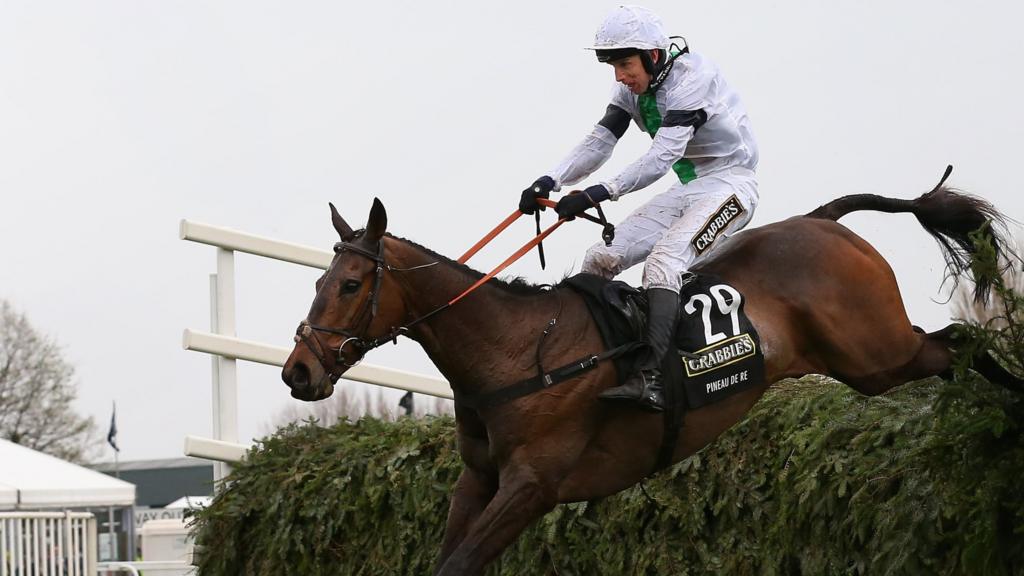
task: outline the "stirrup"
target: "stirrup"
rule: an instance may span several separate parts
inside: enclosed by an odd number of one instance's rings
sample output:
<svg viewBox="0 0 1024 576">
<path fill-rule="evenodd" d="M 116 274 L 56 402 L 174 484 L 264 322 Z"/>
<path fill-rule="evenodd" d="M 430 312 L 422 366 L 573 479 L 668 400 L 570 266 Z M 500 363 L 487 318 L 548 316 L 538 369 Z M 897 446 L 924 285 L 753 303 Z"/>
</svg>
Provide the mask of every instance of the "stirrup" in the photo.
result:
<svg viewBox="0 0 1024 576">
<path fill-rule="evenodd" d="M 644 410 L 652 412 L 661 412 L 664 408 L 664 401 L 659 380 L 661 376 L 658 370 L 641 370 L 622 385 L 605 390 L 599 394 L 600 398 L 608 400 L 623 400 L 635 402 Z"/>
</svg>

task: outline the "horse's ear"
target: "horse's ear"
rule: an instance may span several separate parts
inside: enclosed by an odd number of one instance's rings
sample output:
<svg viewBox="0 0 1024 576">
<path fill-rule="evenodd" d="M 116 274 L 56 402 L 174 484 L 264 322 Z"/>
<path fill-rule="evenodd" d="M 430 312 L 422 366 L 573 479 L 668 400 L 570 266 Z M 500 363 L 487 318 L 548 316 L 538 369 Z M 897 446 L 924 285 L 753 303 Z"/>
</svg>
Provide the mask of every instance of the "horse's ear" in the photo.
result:
<svg viewBox="0 0 1024 576">
<path fill-rule="evenodd" d="M 367 239 L 372 242 L 379 241 L 383 236 L 386 230 L 387 224 L 387 215 L 384 206 L 379 199 L 375 198 L 370 213 L 366 228 Z"/>
<path fill-rule="evenodd" d="M 337 210 L 333 203 L 329 203 L 332 215 L 332 222 L 335 229 L 343 242 L 352 240 L 354 232 L 341 216 Z"/>
</svg>

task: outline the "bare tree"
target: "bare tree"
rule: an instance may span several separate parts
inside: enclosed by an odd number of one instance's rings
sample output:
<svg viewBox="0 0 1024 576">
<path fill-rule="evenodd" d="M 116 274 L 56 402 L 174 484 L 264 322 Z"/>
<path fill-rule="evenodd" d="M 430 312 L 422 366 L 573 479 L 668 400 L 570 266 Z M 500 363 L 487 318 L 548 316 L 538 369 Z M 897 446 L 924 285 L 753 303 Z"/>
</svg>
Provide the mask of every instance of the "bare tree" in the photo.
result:
<svg viewBox="0 0 1024 576">
<path fill-rule="evenodd" d="M 72 379 L 74 369 L 64 358 L 58 345 L 48 337 L 37 332 L 24 315 L 17 312 L 5 301 L 0 301 L 0 438 L 71 461 L 83 462 L 95 445 L 95 425 L 91 419 L 75 413 L 72 406 L 77 394 L 76 386 Z"/>
<path fill-rule="evenodd" d="M 262 432 L 269 433 L 286 424 L 311 418 L 315 418 L 320 426 L 328 427 L 344 419 L 354 420 L 366 416 L 392 421 L 404 415 L 406 410 L 399 408 L 398 404 L 385 399 L 383 392 L 379 388 L 372 393 L 365 389 L 361 389 L 357 392 L 340 382 L 331 397 L 321 401 L 300 405 L 292 404 L 275 416 L 268 426 L 264 426 Z M 412 417 L 420 417 L 430 414 L 454 414 L 454 403 L 450 400 L 420 394 L 415 396 Z"/>
</svg>

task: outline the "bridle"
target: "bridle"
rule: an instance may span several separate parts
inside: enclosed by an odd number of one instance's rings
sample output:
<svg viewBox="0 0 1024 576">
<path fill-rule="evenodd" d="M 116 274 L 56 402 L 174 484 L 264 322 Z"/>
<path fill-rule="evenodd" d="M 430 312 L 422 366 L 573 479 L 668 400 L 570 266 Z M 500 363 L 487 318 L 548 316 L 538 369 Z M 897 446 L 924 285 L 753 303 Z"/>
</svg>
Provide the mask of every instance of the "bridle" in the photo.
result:
<svg viewBox="0 0 1024 576">
<path fill-rule="evenodd" d="M 450 306 L 448 302 L 425 315 L 397 328 L 393 327 L 389 332 L 377 338 L 369 339 L 366 334 L 379 309 L 380 288 L 384 272 L 407 271 L 433 266 L 436 262 L 404 269 L 394 268 L 385 262 L 383 241 L 378 240 L 375 252 L 354 243 L 366 233 L 362 229 L 355 232 L 351 240 L 336 243 L 333 248 L 336 255 L 346 251 L 353 252 L 371 260 L 376 263 L 374 283 L 369 296 L 352 324 L 355 328 L 351 330 L 313 324 L 306 319 L 300 322 L 294 338 L 296 343 L 302 342 L 314 355 L 333 384 L 340 378 L 344 370 L 338 370 L 341 366 L 346 370 L 360 363 L 366 353 L 389 342 L 397 343 L 397 337 L 408 332 L 410 328 Z M 341 335 L 345 338 L 337 348 L 328 347 L 320 338 L 318 333 Z M 346 358 L 345 348 L 348 344 L 355 352 L 355 357 L 352 361 Z"/>
</svg>

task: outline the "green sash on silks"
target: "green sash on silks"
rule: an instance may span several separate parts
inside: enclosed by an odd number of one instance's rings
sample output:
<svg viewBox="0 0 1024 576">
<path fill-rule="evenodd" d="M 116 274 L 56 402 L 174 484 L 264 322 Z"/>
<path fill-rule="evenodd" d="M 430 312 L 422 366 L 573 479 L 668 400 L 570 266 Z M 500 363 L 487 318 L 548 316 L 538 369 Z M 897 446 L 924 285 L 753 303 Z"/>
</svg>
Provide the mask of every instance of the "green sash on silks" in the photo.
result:
<svg viewBox="0 0 1024 576">
<path fill-rule="evenodd" d="M 662 122 L 662 119 L 656 103 L 656 98 L 654 94 L 645 92 L 638 97 L 638 106 L 645 130 L 653 139 Z M 672 165 L 672 169 L 677 175 L 680 181 L 684 184 L 696 179 L 695 167 L 692 161 L 684 158 L 678 161 Z"/>
</svg>

